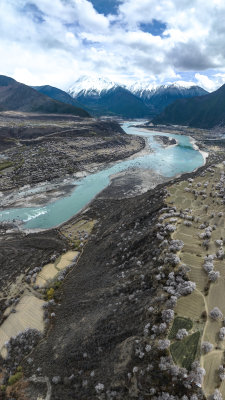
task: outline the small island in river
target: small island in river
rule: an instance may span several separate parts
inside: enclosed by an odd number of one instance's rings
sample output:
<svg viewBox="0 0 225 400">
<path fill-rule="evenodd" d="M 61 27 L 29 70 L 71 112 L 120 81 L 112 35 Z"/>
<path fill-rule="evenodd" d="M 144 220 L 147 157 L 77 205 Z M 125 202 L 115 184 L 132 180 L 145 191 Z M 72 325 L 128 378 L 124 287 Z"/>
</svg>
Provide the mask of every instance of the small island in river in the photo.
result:
<svg viewBox="0 0 225 400">
<path fill-rule="evenodd" d="M 155 135 L 154 138 L 164 147 L 173 146 L 171 145 L 176 145 L 177 143 L 176 139 L 170 137 L 158 135 Z"/>
</svg>

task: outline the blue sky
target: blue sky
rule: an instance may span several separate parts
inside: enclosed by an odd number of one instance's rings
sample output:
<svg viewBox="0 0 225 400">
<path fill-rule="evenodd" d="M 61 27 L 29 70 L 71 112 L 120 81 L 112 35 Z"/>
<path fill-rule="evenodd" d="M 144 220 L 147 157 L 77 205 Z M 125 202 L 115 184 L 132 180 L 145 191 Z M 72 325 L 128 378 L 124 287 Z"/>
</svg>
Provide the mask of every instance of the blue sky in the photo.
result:
<svg viewBox="0 0 225 400">
<path fill-rule="evenodd" d="M 224 0 L 98 0 L 53 0 L 12 0 L 0 0 L 0 39 L 1 73 L 13 77 L 22 82 L 33 85 L 50 84 L 64 89 L 82 75 L 100 75 L 120 83 L 132 83 L 138 81 L 145 81 L 152 85 L 176 81 L 191 81 L 210 91 L 214 90 L 225 82 L 225 31 L 224 27 L 225 15 L 225 4 Z"/>
<path fill-rule="evenodd" d="M 119 2 L 114 0 L 93 0 L 91 1 L 94 7 L 97 11 L 99 13 L 101 13 L 107 16 L 107 15 L 112 14 L 117 14 Z"/>
</svg>

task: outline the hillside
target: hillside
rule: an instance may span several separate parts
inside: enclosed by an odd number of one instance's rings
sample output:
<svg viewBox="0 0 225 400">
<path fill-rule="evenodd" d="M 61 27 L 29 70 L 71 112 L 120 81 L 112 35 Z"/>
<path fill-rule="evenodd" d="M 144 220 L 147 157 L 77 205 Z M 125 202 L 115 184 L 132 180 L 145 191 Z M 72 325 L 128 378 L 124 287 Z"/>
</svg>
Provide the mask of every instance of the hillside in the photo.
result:
<svg viewBox="0 0 225 400">
<path fill-rule="evenodd" d="M 69 114 L 84 117 L 89 117 L 90 115 L 84 110 L 80 108 L 54 100 L 47 96 L 38 92 L 32 88 L 28 86 L 18 82 L 11 78 L 1 75 L 0 76 L 0 111 L 14 111 L 35 112 L 51 114 Z"/>
<path fill-rule="evenodd" d="M 90 96 L 86 96 L 82 95 L 77 97 L 78 101 L 85 105 L 87 107 L 96 115 L 117 115 L 122 117 L 133 118 L 141 118 L 146 117 L 150 115 L 148 107 L 138 98 L 131 93 L 127 90 L 121 87 L 117 87 L 110 90 L 102 94 L 97 98 Z"/>
<path fill-rule="evenodd" d="M 43 85 L 45 86 L 33 86 L 32 88 L 41 93 L 57 101 L 68 104 L 72 105 L 72 106 L 80 108 L 84 108 L 82 104 L 81 104 L 73 98 L 66 92 L 62 90 L 52 86 L 48 85 Z"/>
<path fill-rule="evenodd" d="M 192 127 L 207 129 L 213 128 L 217 126 L 225 126 L 225 85 L 224 85 L 216 91 L 207 95 L 199 97 L 195 97 L 191 99 L 181 99 L 168 106 L 161 114 L 151 121 L 155 124 L 167 124 L 186 125 Z"/>
</svg>

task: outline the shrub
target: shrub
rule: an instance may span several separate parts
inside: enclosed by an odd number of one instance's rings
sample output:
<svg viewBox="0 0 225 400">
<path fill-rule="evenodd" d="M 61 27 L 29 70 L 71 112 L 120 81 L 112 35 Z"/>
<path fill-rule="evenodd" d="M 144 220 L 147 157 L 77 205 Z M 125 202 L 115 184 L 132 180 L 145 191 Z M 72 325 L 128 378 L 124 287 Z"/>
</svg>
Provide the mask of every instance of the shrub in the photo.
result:
<svg viewBox="0 0 225 400">
<path fill-rule="evenodd" d="M 219 340 L 222 340 L 220 341 L 225 340 L 225 327 L 221 327 L 223 328 L 220 328 L 219 335 Z"/>
<path fill-rule="evenodd" d="M 57 289 L 59 289 L 62 284 L 62 282 L 60 281 L 56 281 L 54 284 L 54 288 Z M 54 290 L 54 289 L 53 288 L 53 290 Z"/>
<path fill-rule="evenodd" d="M 218 371 L 220 380 L 223 381 L 225 378 L 225 369 L 222 364 L 221 366 L 220 364 Z"/>
<path fill-rule="evenodd" d="M 11 375 L 8 381 L 8 385 L 12 385 L 14 384 L 22 378 L 23 374 L 21 371 L 16 372 L 14 375 Z"/>
<path fill-rule="evenodd" d="M 47 292 L 47 299 L 49 300 L 53 299 L 55 291 L 54 288 L 50 288 Z"/>
<path fill-rule="evenodd" d="M 81 242 L 78 238 L 77 240 L 74 241 L 74 248 L 75 250 L 79 250 Z"/>
</svg>

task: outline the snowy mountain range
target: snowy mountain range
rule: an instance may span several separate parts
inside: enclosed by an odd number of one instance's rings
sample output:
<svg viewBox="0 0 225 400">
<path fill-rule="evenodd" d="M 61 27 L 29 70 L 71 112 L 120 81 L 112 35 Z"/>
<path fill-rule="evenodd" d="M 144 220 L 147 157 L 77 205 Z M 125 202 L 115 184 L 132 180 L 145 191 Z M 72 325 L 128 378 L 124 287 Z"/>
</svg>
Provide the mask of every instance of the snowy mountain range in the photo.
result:
<svg viewBox="0 0 225 400">
<path fill-rule="evenodd" d="M 91 115 L 100 116 L 104 115 L 111 116 L 118 116 L 128 118 L 147 118 L 150 116 L 149 109 L 141 99 L 130 91 L 124 86 L 101 77 L 89 78 L 91 77 L 84 76 L 77 80 L 73 85 L 68 88 L 67 93 L 75 99 L 87 109 L 90 110 Z"/>
<path fill-rule="evenodd" d="M 171 104 L 178 99 L 195 97 L 198 96 L 202 96 L 208 94 L 205 90 L 191 82 L 176 81 L 178 82 L 169 83 L 162 85 L 155 85 L 147 84 L 143 85 L 138 83 L 129 88 L 131 92 L 143 100 L 146 105 L 154 109 L 155 115 L 161 113 L 167 106 Z"/>
<path fill-rule="evenodd" d="M 177 81 L 178 82 L 171 82 L 161 85 L 149 82 L 136 82 L 133 84 L 127 87 L 131 92 L 143 98 L 150 98 L 155 94 L 161 92 L 163 92 L 169 90 L 176 90 L 176 91 L 185 93 L 186 92 L 192 88 L 199 88 L 199 87 L 194 84 L 193 82 Z M 200 88 L 202 90 L 205 90 L 201 88 Z"/>
<path fill-rule="evenodd" d="M 68 88 L 67 93 L 72 97 L 89 109 L 95 114 L 100 115 L 111 115 L 115 114 L 130 117 L 137 118 L 137 115 L 141 117 L 151 117 L 156 115 L 163 111 L 165 107 L 172 103 L 178 99 L 206 95 L 208 92 L 191 82 L 180 81 L 158 85 L 149 81 L 141 82 L 137 82 L 131 85 L 122 85 L 100 76 L 91 77 L 87 76 L 82 76 Z M 123 105 L 123 111 L 120 112 L 117 102 Z M 123 104 L 124 101 L 128 104 Z"/>
</svg>

